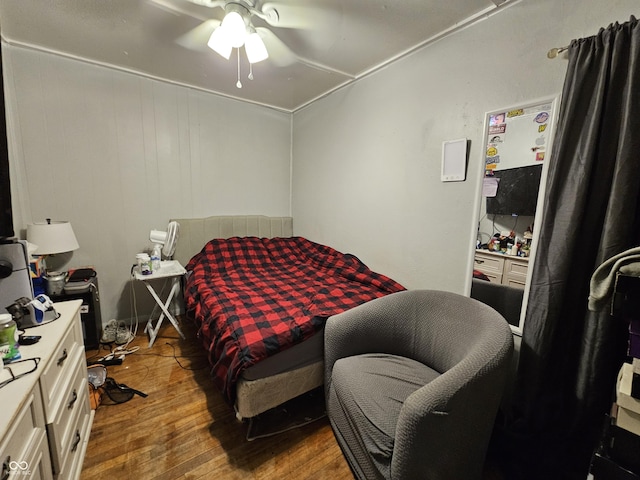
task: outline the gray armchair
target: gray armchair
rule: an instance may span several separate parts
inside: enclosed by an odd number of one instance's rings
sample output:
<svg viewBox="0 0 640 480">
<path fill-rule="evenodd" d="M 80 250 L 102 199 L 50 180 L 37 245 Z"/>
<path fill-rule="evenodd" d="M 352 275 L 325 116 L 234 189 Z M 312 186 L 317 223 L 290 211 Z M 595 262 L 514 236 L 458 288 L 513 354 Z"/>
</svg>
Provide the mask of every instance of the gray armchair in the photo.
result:
<svg viewBox="0 0 640 480">
<path fill-rule="evenodd" d="M 448 292 L 414 290 L 396 293 L 380 298 L 328 319 L 325 330 L 325 388 L 328 416 L 336 438 L 355 476 L 359 479 L 429 480 L 442 479 L 481 479 L 485 455 L 507 375 L 513 349 L 512 333 L 505 319 L 493 309 L 473 299 Z"/>
</svg>

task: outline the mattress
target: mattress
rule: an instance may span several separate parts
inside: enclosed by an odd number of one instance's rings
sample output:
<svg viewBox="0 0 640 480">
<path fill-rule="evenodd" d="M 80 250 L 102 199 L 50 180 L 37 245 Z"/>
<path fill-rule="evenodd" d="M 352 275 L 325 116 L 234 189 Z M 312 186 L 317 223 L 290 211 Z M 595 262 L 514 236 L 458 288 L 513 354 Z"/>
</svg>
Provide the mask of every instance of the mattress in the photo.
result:
<svg viewBox="0 0 640 480">
<path fill-rule="evenodd" d="M 306 340 L 263 360 L 245 370 L 241 376 L 244 380 L 253 381 L 279 374 L 293 371 L 323 361 L 324 341 L 324 327 Z"/>
</svg>

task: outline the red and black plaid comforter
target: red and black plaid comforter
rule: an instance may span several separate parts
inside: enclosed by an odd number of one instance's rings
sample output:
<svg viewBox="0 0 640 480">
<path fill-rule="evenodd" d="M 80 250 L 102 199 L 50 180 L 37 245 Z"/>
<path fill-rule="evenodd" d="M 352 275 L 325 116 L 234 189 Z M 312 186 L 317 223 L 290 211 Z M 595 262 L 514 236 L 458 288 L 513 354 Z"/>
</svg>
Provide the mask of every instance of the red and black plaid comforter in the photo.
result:
<svg viewBox="0 0 640 480">
<path fill-rule="evenodd" d="M 187 310 L 200 327 L 199 335 L 208 351 L 214 380 L 229 402 L 235 401 L 235 385 L 243 370 L 272 355 L 305 340 L 321 329 L 328 317 L 378 297 L 405 289 L 400 284 L 371 270 L 355 257 L 299 237 L 277 238 L 236 237 L 228 239 L 215 239 L 206 244 L 200 253 L 193 257 L 186 268 L 192 272 L 185 284 L 185 298 Z"/>
</svg>

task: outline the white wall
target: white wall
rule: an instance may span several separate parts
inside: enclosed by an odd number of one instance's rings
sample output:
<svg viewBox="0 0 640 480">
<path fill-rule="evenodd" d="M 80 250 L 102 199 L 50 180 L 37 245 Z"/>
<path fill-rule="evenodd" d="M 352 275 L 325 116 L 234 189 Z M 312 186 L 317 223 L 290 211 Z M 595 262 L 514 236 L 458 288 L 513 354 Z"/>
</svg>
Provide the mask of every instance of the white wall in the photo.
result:
<svg viewBox="0 0 640 480">
<path fill-rule="evenodd" d="M 27 223 L 46 219 L 70 220 L 81 247 L 71 256 L 62 256 L 65 269 L 85 265 L 94 265 L 98 273 L 104 322 L 111 318 L 127 319 L 131 316 L 129 274 L 136 253 L 149 246 L 149 230 L 164 228 L 170 218 L 224 214 L 290 215 L 290 171 L 291 115 L 193 90 L 52 55 L 3 45 L 9 131 L 14 221 L 17 229 L 25 229 Z M 152 300 L 146 289 L 136 284 L 139 314 L 148 315 Z"/>
<path fill-rule="evenodd" d="M 486 112 L 559 94 L 561 90 L 567 65 L 566 58 L 546 59 L 549 48 L 568 45 L 571 39 L 593 35 L 613 21 L 625 22 L 638 7 L 637 0 L 522 0 L 475 24 L 436 42 L 348 87 L 338 91 L 294 114 L 293 153 L 293 209 L 295 233 L 355 254 L 373 269 L 388 274 L 409 288 L 435 288 L 464 293 L 470 276 L 472 239 L 476 237 L 475 221 L 479 196 L 478 186 L 484 162 L 483 123 Z M 465 183 L 443 183 L 439 180 L 442 142 L 464 137 L 471 139 L 470 163 Z"/>
</svg>

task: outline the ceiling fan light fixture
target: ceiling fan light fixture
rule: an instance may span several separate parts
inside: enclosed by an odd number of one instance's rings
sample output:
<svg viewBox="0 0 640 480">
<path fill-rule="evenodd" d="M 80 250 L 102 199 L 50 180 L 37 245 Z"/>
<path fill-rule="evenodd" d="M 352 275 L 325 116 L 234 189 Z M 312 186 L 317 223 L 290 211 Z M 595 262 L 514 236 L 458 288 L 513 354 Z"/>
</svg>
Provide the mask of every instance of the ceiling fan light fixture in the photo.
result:
<svg viewBox="0 0 640 480">
<path fill-rule="evenodd" d="M 245 42 L 247 35 L 247 26 L 244 18 L 239 12 L 232 10 L 227 13 L 222 21 L 221 28 L 231 44 L 232 47 L 237 48 L 241 47 Z"/>
<path fill-rule="evenodd" d="M 226 33 L 221 26 L 215 29 L 212 34 L 207 44 L 209 48 L 210 48 L 227 60 L 229 59 L 233 47 Z"/>
<path fill-rule="evenodd" d="M 245 44 L 245 49 L 247 56 L 248 60 L 251 64 L 260 62 L 268 58 L 269 56 L 268 52 L 264 43 L 262 39 L 254 29 L 247 37 Z"/>
</svg>

